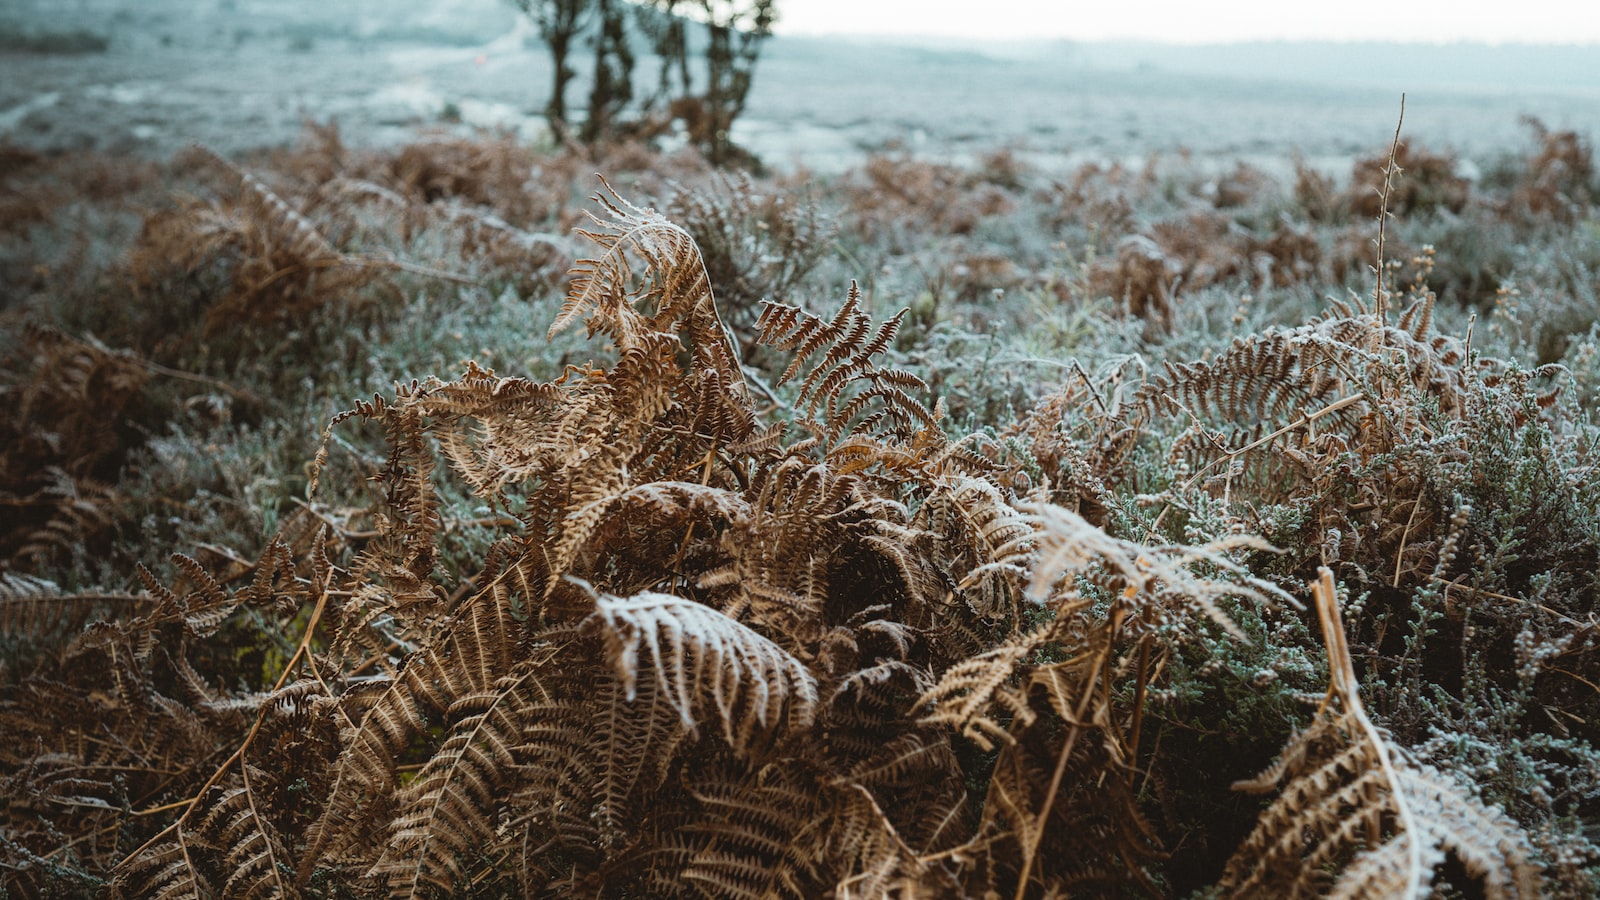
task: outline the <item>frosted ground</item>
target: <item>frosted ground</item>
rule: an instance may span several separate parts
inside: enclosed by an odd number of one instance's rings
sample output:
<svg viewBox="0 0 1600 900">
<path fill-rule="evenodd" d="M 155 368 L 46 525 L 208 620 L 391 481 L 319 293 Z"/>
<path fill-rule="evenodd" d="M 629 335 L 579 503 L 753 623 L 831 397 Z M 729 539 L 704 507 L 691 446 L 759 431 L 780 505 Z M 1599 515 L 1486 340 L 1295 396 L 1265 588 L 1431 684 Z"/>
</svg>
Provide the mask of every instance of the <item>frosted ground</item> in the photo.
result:
<svg viewBox="0 0 1600 900">
<path fill-rule="evenodd" d="M 1526 141 L 1524 114 L 1592 137 L 1600 127 L 1600 48 L 1454 47 L 1395 45 L 1246 45 L 1224 48 L 1049 44 L 963 47 L 909 42 L 780 38 L 767 47 L 737 139 L 775 168 L 834 172 L 888 149 L 956 162 L 1003 145 L 1048 173 L 1089 161 L 1140 160 L 1153 153 L 1189 155 L 1203 165 L 1229 166 L 1241 158 L 1270 171 L 1287 169 L 1296 156 L 1329 173 L 1347 173 L 1350 159 L 1388 143 L 1403 91 L 1408 94 L 1405 133 L 1414 140 L 1459 154 L 1467 171 Z M 524 23 L 500 0 L 307 3 L 290 0 L 210 3 L 17 0 L 0 25 L 14 30 L 84 28 L 111 39 L 106 53 L 59 56 L 0 51 L 0 139 L 37 148 L 77 148 L 160 156 L 197 141 L 226 152 L 293 142 L 305 120 L 337 121 L 351 144 L 378 144 L 409 139 L 420 129 L 509 128 L 537 140 L 549 77 L 547 57 Z M 640 80 L 653 77 L 649 58 L 640 60 Z M 581 109 L 581 84 L 571 98 Z"/>
</svg>

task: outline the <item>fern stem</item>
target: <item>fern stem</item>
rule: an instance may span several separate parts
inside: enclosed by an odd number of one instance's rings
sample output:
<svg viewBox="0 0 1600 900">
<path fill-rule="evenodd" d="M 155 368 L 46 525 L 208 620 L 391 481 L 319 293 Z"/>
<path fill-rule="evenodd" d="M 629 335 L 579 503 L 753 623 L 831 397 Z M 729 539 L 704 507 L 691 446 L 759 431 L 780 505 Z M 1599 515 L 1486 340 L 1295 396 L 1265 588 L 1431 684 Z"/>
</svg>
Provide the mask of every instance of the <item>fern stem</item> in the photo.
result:
<svg viewBox="0 0 1600 900">
<path fill-rule="evenodd" d="M 1375 333 L 1374 351 L 1382 339 L 1382 332 L 1386 324 L 1385 301 L 1386 297 L 1385 274 L 1386 270 L 1385 251 L 1386 222 L 1389 216 L 1389 205 L 1394 176 L 1399 172 L 1396 162 L 1405 106 L 1405 94 L 1402 92 L 1399 116 L 1384 176 L 1379 217 L 1379 232 L 1377 242 L 1377 264 L 1375 293 L 1375 313 L 1378 329 Z"/>
<path fill-rule="evenodd" d="M 1391 586 L 1399 589 L 1402 572 L 1404 552 L 1408 543 L 1409 537 L 1421 506 L 1422 498 L 1420 490 L 1418 496 L 1413 500 L 1410 514 L 1401 535 L 1399 547 L 1396 553 L 1395 566 L 1392 578 Z"/>
<path fill-rule="evenodd" d="M 1033 867 L 1048 818 L 1062 781 L 1067 763 L 1082 728 L 1074 723 L 1065 742 L 1053 773 L 1039 816 L 1036 821 L 1033 835 L 1029 839 L 1014 900 L 1024 900 L 1027 886 L 1030 880 Z"/>
<path fill-rule="evenodd" d="M 1115 612 L 1109 629 L 1106 646 L 1097 654 L 1082 696 L 1074 715 L 1075 719 L 1057 762 L 1032 835 L 1028 840 L 1014 900 L 1024 900 L 1026 890 L 1048 819 L 1059 790 L 1069 758 L 1082 729 L 1079 724 L 1087 712 L 1089 703 L 1097 688 L 1098 677 L 1111 650 L 1111 643 L 1119 631 L 1124 612 L 1120 609 Z"/>
<path fill-rule="evenodd" d="M 1313 589 L 1313 598 L 1318 611 L 1329 658 L 1330 695 L 1338 697 L 1351 718 L 1356 721 L 1370 745 L 1388 782 L 1398 826 L 1406 835 L 1409 863 L 1404 898 L 1419 897 L 1423 880 L 1423 848 L 1420 829 L 1406 797 L 1387 744 L 1366 715 L 1359 696 L 1358 685 L 1339 608 L 1332 571 L 1323 565 L 1319 570 L 1319 578 Z"/>
<path fill-rule="evenodd" d="M 1147 692 L 1150 655 L 1150 637 L 1146 635 L 1140 638 L 1138 671 L 1133 709 L 1133 717 L 1127 742 L 1128 746 L 1128 757 L 1136 766 Z"/>
</svg>

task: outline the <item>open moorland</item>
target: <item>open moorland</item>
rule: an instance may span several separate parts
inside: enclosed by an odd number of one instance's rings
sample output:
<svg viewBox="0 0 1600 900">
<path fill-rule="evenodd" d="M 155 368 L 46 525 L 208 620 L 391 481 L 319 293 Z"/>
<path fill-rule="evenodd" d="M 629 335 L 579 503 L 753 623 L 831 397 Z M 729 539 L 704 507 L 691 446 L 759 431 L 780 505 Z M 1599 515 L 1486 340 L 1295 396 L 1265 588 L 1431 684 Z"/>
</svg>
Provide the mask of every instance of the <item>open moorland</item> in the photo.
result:
<svg viewBox="0 0 1600 900">
<path fill-rule="evenodd" d="M 1454 87 L 1420 79 L 1404 110 L 1387 82 L 1308 83 L 1103 66 L 1015 50 L 775 41 L 734 135 L 763 165 L 718 171 L 674 133 L 592 146 L 552 142 L 537 115 L 548 79 L 538 52 L 500 10 L 387 30 L 218 8 L 187 18 L 157 5 L 107 21 L 87 2 L 48 34 L 2 22 L 0 109 L 0 897 L 714 896 L 1594 897 L 1600 890 L 1600 226 L 1592 84 Z"/>
</svg>

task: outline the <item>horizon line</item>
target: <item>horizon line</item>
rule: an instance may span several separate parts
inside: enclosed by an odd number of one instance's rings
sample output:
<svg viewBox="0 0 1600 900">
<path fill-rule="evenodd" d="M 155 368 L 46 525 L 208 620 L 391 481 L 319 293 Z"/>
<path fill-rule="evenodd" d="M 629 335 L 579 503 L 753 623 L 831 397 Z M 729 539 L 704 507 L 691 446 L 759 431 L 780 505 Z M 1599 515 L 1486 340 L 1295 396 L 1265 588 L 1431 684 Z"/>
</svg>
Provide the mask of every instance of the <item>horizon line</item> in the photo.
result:
<svg viewBox="0 0 1600 900">
<path fill-rule="evenodd" d="M 1449 47 L 1470 46 L 1492 48 L 1555 48 L 1600 51 L 1600 38 L 1572 40 L 1498 39 L 1471 37 L 1418 39 L 1327 37 L 1248 37 L 1213 39 L 1181 40 L 1152 36 L 1108 36 L 1086 37 L 1060 36 L 966 36 L 934 32 L 825 31 L 816 30 L 791 32 L 778 29 L 773 37 L 913 42 L 936 42 L 955 45 L 1049 45 L 1055 44 L 1096 45 L 1134 44 L 1175 47 L 1181 48 L 1287 44 L 1356 45 L 1379 45 Z"/>
</svg>

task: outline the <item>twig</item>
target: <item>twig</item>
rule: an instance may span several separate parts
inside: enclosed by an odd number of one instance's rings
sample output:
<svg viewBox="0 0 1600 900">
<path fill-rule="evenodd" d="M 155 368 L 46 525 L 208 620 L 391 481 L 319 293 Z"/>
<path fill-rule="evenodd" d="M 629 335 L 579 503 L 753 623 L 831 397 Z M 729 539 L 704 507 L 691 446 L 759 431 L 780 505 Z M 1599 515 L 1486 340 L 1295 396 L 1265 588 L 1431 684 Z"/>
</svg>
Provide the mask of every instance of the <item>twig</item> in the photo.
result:
<svg viewBox="0 0 1600 900">
<path fill-rule="evenodd" d="M 1374 294 L 1376 319 L 1379 326 L 1375 339 L 1374 350 L 1381 339 L 1383 329 L 1386 325 L 1385 297 L 1385 247 L 1386 225 L 1394 176 L 1401 172 L 1396 162 L 1405 106 L 1405 93 L 1401 94 L 1400 113 L 1391 147 L 1388 163 L 1384 171 L 1379 218 L 1379 232 L 1377 242 L 1377 261 L 1376 284 Z"/>
<path fill-rule="evenodd" d="M 1223 461 L 1233 459 L 1268 443 L 1287 433 L 1310 424 L 1323 417 L 1339 411 L 1364 398 L 1362 394 L 1353 394 L 1333 402 L 1312 413 L 1303 415 L 1298 419 L 1246 445 L 1234 450 L 1223 450 L 1223 455 L 1202 467 L 1185 483 L 1184 490 L 1190 490 L 1205 473 Z"/>
<path fill-rule="evenodd" d="M 1532 600 L 1480 589 L 1461 584 L 1459 580 L 1446 579 L 1436 575 L 1429 575 L 1430 580 L 1445 585 L 1446 597 L 1451 589 L 1457 589 L 1468 593 L 1509 602 L 1529 605 L 1576 627 L 1590 629 L 1597 628 L 1594 621 L 1586 623 L 1575 619 L 1545 605 Z"/>
<path fill-rule="evenodd" d="M 203 384 L 220 389 L 239 400 L 254 404 L 262 404 L 260 397 L 247 389 L 236 388 L 225 382 L 206 376 L 166 367 L 149 360 L 143 360 L 144 366 L 152 373 L 164 376 Z"/>
<path fill-rule="evenodd" d="M 1345 711 L 1361 729 L 1373 752 L 1388 783 L 1399 829 L 1407 834 L 1408 861 L 1406 890 L 1400 896 L 1413 897 L 1420 894 L 1420 882 L 1424 869 L 1418 820 L 1401 785 L 1396 766 L 1387 744 L 1365 713 L 1341 615 L 1332 570 L 1319 566 L 1319 577 L 1312 591 L 1327 648 L 1331 683 L 1323 708 L 1335 697 L 1339 697 Z"/>
<path fill-rule="evenodd" d="M 1078 359 L 1074 357 L 1071 363 L 1073 369 L 1088 389 L 1092 398 L 1104 416 L 1110 418 L 1111 414 L 1092 381 L 1081 365 Z"/>
<path fill-rule="evenodd" d="M 1422 496 L 1420 490 L 1418 496 L 1413 500 L 1412 509 L 1401 535 L 1399 548 L 1396 554 L 1395 567 L 1390 587 L 1398 588 L 1402 571 L 1404 552 L 1406 548 L 1410 533 L 1414 524 L 1421 505 Z"/>
</svg>

